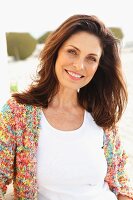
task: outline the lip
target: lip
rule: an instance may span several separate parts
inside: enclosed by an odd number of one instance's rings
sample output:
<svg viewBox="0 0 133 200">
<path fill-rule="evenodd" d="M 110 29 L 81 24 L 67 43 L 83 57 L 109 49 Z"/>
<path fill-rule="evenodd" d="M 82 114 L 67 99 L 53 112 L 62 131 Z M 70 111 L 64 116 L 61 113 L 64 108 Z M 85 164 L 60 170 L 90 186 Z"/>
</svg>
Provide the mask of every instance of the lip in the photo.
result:
<svg viewBox="0 0 133 200">
<path fill-rule="evenodd" d="M 83 75 L 73 71 L 65 69 L 65 70 L 73 73 L 82 77 Z"/>
<path fill-rule="evenodd" d="M 84 76 L 80 74 L 70 70 L 65 69 L 66 72 L 69 77 L 73 80 L 81 80 Z M 68 73 L 68 71 L 80 76 L 82 77 L 75 77 Z"/>
</svg>

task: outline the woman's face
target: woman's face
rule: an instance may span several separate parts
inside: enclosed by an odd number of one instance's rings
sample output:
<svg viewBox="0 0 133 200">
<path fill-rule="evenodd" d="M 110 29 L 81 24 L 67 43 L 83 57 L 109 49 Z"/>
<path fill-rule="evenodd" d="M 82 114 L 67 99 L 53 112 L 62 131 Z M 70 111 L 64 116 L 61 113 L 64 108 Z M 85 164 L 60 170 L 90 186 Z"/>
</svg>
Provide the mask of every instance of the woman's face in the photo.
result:
<svg viewBox="0 0 133 200">
<path fill-rule="evenodd" d="M 98 67 L 100 58 L 102 53 L 102 48 L 100 44 L 100 41 L 98 37 L 94 35 L 84 31 L 82 31 L 72 35 L 69 39 L 65 41 L 59 50 L 58 53 L 57 59 L 55 65 L 55 71 L 58 79 L 61 86 L 76 90 L 83 87 L 84 86 L 90 82 L 94 75 Z"/>
</svg>

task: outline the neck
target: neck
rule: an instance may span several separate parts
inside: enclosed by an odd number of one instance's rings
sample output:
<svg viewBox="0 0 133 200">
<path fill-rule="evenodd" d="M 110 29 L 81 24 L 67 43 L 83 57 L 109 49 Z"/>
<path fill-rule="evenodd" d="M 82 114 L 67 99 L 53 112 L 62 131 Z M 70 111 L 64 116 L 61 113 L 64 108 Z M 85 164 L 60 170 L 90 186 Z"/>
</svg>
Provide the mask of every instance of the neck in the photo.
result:
<svg viewBox="0 0 133 200">
<path fill-rule="evenodd" d="M 59 92 L 57 93 L 50 104 L 50 106 L 62 109 L 68 109 L 79 107 L 78 99 L 77 95 L 77 91 L 76 90 L 72 90 L 68 88 L 60 88 Z"/>
</svg>

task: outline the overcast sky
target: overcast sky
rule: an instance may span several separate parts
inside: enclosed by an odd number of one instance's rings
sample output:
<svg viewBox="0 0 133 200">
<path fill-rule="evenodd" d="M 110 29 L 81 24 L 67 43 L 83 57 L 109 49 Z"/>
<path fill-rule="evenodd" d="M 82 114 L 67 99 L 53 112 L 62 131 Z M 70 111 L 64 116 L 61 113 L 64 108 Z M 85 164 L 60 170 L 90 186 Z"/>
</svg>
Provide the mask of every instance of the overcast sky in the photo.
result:
<svg viewBox="0 0 133 200">
<path fill-rule="evenodd" d="M 132 23 L 133 15 L 133 11 L 132 0 L 109 0 L 111 1 L 105 0 L 3 0 L 0 4 L 0 19 L 1 29 L 8 32 L 13 31 L 17 31 L 30 32 L 34 37 L 38 37 L 46 31 L 49 30 L 54 30 L 61 23 L 67 18 L 71 15 L 76 14 L 86 14 L 90 15 L 91 14 L 96 15 L 108 26 L 116 26 L 122 28 L 125 36 L 125 41 L 133 40 L 133 21 Z"/>
</svg>

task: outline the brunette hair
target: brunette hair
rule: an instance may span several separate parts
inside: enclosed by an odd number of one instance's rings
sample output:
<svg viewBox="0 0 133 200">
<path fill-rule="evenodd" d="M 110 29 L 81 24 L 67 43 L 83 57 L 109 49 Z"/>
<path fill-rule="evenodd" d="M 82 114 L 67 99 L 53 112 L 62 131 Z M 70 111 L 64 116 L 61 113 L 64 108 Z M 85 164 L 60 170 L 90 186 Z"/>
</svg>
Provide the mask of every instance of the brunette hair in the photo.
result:
<svg viewBox="0 0 133 200">
<path fill-rule="evenodd" d="M 15 93 L 12 95 L 19 103 L 32 105 L 39 106 L 46 108 L 52 100 L 54 96 L 58 91 L 58 87 L 59 83 L 56 76 L 55 71 L 55 64 L 59 50 L 62 45 L 71 35 L 81 31 L 85 31 L 89 33 L 93 34 L 99 38 L 102 46 L 103 52 L 99 64 L 98 68 L 94 76 L 90 82 L 86 86 L 82 87 L 78 93 L 78 97 L 80 105 L 84 108 L 91 113 L 96 123 L 100 126 L 106 129 L 113 128 L 115 127 L 115 125 L 119 120 L 127 103 L 127 92 L 126 85 L 123 78 L 121 63 L 119 52 L 119 41 L 114 36 L 111 32 L 96 16 L 82 15 L 73 15 L 61 24 L 55 31 L 50 34 L 40 55 L 40 62 L 39 69 L 36 80 L 33 82 L 28 90 L 21 93 Z"/>
</svg>

